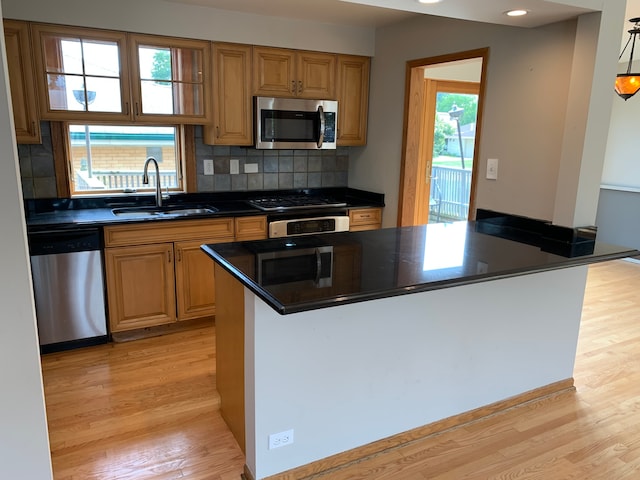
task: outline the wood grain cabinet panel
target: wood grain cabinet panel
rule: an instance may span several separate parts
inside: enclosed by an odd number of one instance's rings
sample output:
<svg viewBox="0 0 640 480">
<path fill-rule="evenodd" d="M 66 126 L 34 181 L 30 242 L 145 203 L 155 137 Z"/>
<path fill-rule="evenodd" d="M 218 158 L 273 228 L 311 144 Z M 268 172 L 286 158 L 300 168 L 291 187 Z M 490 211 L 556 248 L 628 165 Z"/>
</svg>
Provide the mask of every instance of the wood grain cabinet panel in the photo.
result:
<svg viewBox="0 0 640 480">
<path fill-rule="evenodd" d="M 248 45 L 243 45 L 223 43 L 213 43 L 213 57 L 212 65 L 213 75 L 213 124 L 203 126 L 203 137 L 204 143 L 222 145 L 253 145 L 251 74 L 252 47 Z"/>
<path fill-rule="evenodd" d="M 253 95 L 308 98 L 313 99 L 335 99 L 336 54 L 301 51 L 267 47 L 253 46 Z"/>
<path fill-rule="evenodd" d="M 105 249 L 105 262 L 108 296 L 110 331 L 115 332 L 171 323 L 176 320 L 175 305 L 173 243 L 111 248 Z"/>
<path fill-rule="evenodd" d="M 200 240 L 175 243 L 174 248 L 176 260 L 175 264 L 176 282 L 177 317 L 179 321 L 215 315 L 215 293 L 214 266 L 212 261 L 199 247 L 204 243 L 216 243 L 215 238 L 207 241 Z"/>
<path fill-rule="evenodd" d="M 337 145 L 342 146 L 361 146 L 366 144 L 367 136 L 367 123 L 369 88 L 370 57 L 344 55 L 338 55 L 337 80 L 338 118 L 338 132 Z"/>
<path fill-rule="evenodd" d="M 37 101 L 32 60 L 29 27 L 27 22 L 4 19 L 3 23 L 8 67 L 8 71 L 13 109 L 16 138 L 18 144 L 41 144 L 41 132 L 37 109 Z"/>
<path fill-rule="evenodd" d="M 349 231 L 359 231 L 377 229 L 381 228 L 382 218 L 382 208 L 364 208 L 360 209 L 349 209 L 350 226 Z"/>
</svg>

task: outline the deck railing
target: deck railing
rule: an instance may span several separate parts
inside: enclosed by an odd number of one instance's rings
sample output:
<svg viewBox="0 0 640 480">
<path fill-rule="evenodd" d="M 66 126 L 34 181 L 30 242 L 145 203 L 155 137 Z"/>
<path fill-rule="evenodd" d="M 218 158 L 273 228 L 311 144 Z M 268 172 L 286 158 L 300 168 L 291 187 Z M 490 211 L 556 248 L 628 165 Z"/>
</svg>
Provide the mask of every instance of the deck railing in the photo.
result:
<svg viewBox="0 0 640 480">
<path fill-rule="evenodd" d="M 150 188 L 155 187 L 157 181 L 155 172 L 149 174 L 149 185 L 142 184 L 143 175 L 143 171 L 111 172 L 93 170 L 91 180 L 86 176 L 86 172 L 77 172 L 76 178 L 80 189 L 90 189 L 94 190 L 99 189 L 112 190 L 127 189 L 132 190 L 140 188 Z M 176 172 L 166 172 L 160 171 L 160 183 L 162 188 L 177 186 L 177 181 Z"/>
<path fill-rule="evenodd" d="M 432 169 L 432 175 L 430 195 L 430 221 L 435 222 L 457 220 L 466 220 L 468 215 L 469 203 L 471 184 L 471 170 L 452 167 L 433 166 Z"/>
</svg>

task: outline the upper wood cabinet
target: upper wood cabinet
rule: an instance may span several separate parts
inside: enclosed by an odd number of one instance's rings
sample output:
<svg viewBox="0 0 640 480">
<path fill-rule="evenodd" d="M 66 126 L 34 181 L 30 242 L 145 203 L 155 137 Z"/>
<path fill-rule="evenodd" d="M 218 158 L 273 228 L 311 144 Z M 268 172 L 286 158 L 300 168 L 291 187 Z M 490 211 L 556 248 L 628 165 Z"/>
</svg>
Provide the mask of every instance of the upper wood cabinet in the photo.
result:
<svg viewBox="0 0 640 480">
<path fill-rule="evenodd" d="M 18 144 L 34 144 L 41 143 L 41 132 L 37 112 L 37 99 L 36 95 L 32 61 L 29 28 L 28 23 L 19 21 L 5 19 L 3 22 L 8 66 L 8 71 L 13 109 L 16 138 Z"/>
<path fill-rule="evenodd" d="M 337 55 L 333 54 L 254 46 L 253 51 L 253 94 L 258 95 L 310 98 L 315 99 L 336 99 L 335 83 L 336 61 Z"/>
<path fill-rule="evenodd" d="M 129 41 L 132 79 L 131 83 L 134 118 L 157 123 L 203 124 L 209 122 L 211 118 L 210 109 L 209 88 L 210 42 L 148 35 L 129 34 Z"/>
<path fill-rule="evenodd" d="M 206 123 L 211 118 L 207 83 L 211 42 L 144 35 L 128 35 L 122 32 L 52 25 L 32 24 L 32 30 L 41 118 L 51 120 L 99 121 L 142 121 L 152 123 Z"/>
<path fill-rule="evenodd" d="M 223 145 L 253 145 L 252 113 L 251 70 L 252 47 L 248 45 L 221 43 L 214 43 L 212 69 L 213 75 L 213 123 L 203 127 L 203 143 Z"/>
<path fill-rule="evenodd" d="M 338 127 L 337 145 L 342 146 L 359 146 L 366 145 L 369 86 L 370 58 L 361 56 L 339 55 L 337 71 Z"/>
</svg>

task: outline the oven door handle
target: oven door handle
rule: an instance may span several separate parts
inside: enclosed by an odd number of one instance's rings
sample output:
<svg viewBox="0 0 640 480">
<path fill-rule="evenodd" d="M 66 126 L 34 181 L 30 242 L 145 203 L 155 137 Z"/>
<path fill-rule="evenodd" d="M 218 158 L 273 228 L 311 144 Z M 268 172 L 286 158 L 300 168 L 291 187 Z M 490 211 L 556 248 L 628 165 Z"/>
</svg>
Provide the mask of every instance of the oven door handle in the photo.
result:
<svg viewBox="0 0 640 480">
<path fill-rule="evenodd" d="M 317 144 L 317 147 L 320 148 L 322 147 L 324 139 L 325 124 L 325 120 L 323 108 L 320 104 L 317 110 L 319 117 L 320 122 L 319 123 L 319 132 Z"/>
<path fill-rule="evenodd" d="M 322 257 L 320 251 L 320 249 L 316 247 L 315 249 L 316 261 L 316 269 L 315 282 L 316 286 L 320 281 L 320 278 L 322 270 Z"/>
</svg>

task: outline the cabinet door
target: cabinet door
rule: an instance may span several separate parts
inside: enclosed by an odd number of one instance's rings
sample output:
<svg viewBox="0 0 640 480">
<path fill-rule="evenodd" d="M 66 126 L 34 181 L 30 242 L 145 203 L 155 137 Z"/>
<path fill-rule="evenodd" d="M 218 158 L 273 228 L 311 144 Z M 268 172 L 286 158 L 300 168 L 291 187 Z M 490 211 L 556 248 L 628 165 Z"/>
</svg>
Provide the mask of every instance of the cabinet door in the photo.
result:
<svg viewBox="0 0 640 480">
<path fill-rule="evenodd" d="M 109 310 L 110 330 L 116 332 L 171 323 L 176 321 L 175 304 L 175 281 L 172 243 L 112 248 L 105 249 L 105 260 Z"/>
<path fill-rule="evenodd" d="M 130 117 L 128 65 L 126 61 L 126 34 L 120 32 L 50 25 L 31 24 L 37 78 L 36 79 L 41 118 L 49 120 L 106 121 L 130 121 Z"/>
<path fill-rule="evenodd" d="M 204 142 L 208 144 L 229 145 L 253 145 L 251 78 L 251 46 L 232 44 L 213 43 L 213 124 L 203 126 Z"/>
<path fill-rule="evenodd" d="M 332 54 L 300 51 L 297 55 L 296 82 L 297 80 L 296 95 L 300 97 L 314 99 L 336 99 L 335 81 L 336 63 L 336 55 Z"/>
<path fill-rule="evenodd" d="M 220 240 L 206 240 L 188 241 L 175 243 L 176 267 L 176 291 L 178 320 L 185 320 L 215 315 L 215 297 L 214 262 L 199 248 L 204 243 L 215 243 Z"/>
<path fill-rule="evenodd" d="M 366 57 L 338 55 L 338 79 L 337 83 L 338 109 L 338 132 L 337 145 L 342 146 L 361 146 L 366 144 L 368 105 L 370 59 Z"/>
<path fill-rule="evenodd" d="M 276 96 L 294 96 L 297 89 L 297 82 L 295 76 L 295 52 L 291 50 L 256 46 L 253 49 L 253 91 L 254 95 Z"/>
<path fill-rule="evenodd" d="M 10 20 L 4 20 L 4 32 L 8 66 L 8 70 L 12 100 L 17 144 L 34 144 L 41 143 L 41 131 L 38 119 L 36 98 L 28 23 Z"/>
<path fill-rule="evenodd" d="M 149 35 L 130 34 L 129 38 L 132 80 L 134 118 L 141 121 L 159 123 L 202 124 L 210 123 L 211 118 L 209 101 L 210 87 L 207 83 L 209 78 L 210 50 L 210 42 Z"/>
<path fill-rule="evenodd" d="M 261 215 L 257 216 L 237 217 L 235 219 L 235 237 L 236 241 L 242 241 L 266 239 L 267 237 L 267 219 L 266 215 Z"/>
</svg>

